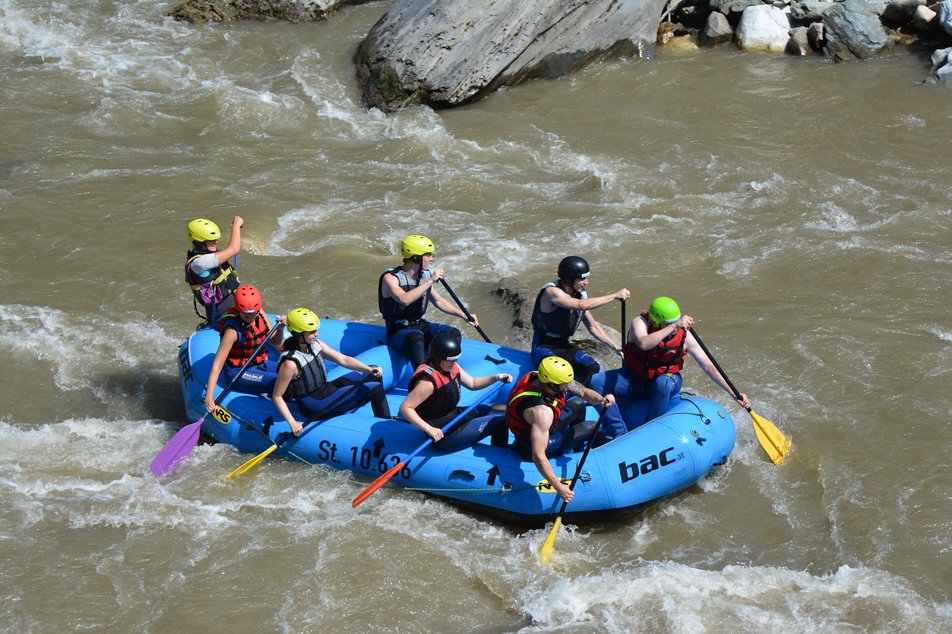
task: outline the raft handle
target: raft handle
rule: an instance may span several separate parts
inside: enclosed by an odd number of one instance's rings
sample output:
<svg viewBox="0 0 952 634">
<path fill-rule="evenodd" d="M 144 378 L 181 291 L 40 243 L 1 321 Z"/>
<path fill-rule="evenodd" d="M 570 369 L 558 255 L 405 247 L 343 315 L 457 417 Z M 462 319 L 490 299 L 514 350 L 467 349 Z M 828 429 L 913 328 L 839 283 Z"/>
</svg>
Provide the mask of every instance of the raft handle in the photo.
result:
<svg viewBox="0 0 952 634">
<path fill-rule="evenodd" d="M 448 478 L 448 480 L 460 479 L 469 482 L 475 481 L 475 476 L 470 472 L 462 469 L 458 469 L 451 472 Z"/>
</svg>

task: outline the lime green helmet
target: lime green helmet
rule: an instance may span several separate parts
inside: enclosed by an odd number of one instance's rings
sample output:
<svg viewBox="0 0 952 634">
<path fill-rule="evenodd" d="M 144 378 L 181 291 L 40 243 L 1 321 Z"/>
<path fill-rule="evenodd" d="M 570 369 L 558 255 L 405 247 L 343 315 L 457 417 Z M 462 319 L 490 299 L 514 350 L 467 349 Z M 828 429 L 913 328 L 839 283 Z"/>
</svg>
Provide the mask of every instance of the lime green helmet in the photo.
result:
<svg viewBox="0 0 952 634">
<path fill-rule="evenodd" d="M 201 218 L 190 221 L 187 228 L 187 235 L 192 242 L 202 242 L 220 239 L 221 233 L 218 226 L 213 222 L 207 219 Z"/>
<path fill-rule="evenodd" d="M 550 356 L 543 359 L 538 366 L 538 378 L 544 383 L 554 385 L 558 385 L 571 382 L 574 378 L 574 371 L 571 365 L 565 359 L 555 356 Z"/>
<path fill-rule="evenodd" d="M 669 297 L 663 296 L 654 299 L 651 303 L 648 312 L 649 319 L 652 325 L 656 327 L 660 327 L 678 320 L 681 315 L 679 307 L 675 301 Z"/>
<path fill-rule="evenodd" d="M 401 252 L 403 259 L 410 259 L 415 256 L 420 256 L 433 253 L 434 249 L 432 241 L 423 235 L 415 234 L 405 237 L 401 244 Z"/>
<path fill-rule="evenodd" d="M 291 333 L 302 333 L 315 332 L 320 325 L 320 321 L 316 313 L 309 309 L 302 307 L 297 307 L 288 312 L 286 319 L 286 323 Z"/>
</svg>

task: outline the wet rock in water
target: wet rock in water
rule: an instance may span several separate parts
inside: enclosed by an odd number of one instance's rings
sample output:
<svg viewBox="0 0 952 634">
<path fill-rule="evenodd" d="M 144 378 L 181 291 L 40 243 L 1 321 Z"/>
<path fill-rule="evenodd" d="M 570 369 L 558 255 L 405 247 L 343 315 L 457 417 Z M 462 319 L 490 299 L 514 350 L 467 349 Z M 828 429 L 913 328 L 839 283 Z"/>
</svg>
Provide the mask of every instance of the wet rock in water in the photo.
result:
<svg viewBox="0 0 952 634">
<path fill-rule="evenodd" d="M 504 86 L 512 86 L 531 79 L 562 77 L 594 61 L 613 56 L 642 56 L 652 51 L 665 0 L 420 0 L 395 0 L 388 12 L 377 22 L 359 46 L 354 58 L 366 105 L 388 111 L 423 103 L 437 108 L 464 105 Z"/>
<path fill-rule="evenodd" d="M 885 31 L 873 7 L 863 0 L 844 0 L 828 10 L 823 15 L 826 43 L 823 53 L 837 61 L 844 61 L 852 59 L 865 59 L 892 50 L 892 41 Z"/>
<path fill-rule="evenodd" d="M 938 4 L 937 18 L 939 29 L 947 36 L 952 36 L 952 0 L 944 0 Z"/>
<path fill-rule="evenodd" d="M 750 51 L 783 52 L 786 48 L 789 37 L 790 24 L 786 13 L 781 9 L 768 5 L 759 5 L 749 7 L 743 11 L 736 33 L 736 39 L 739 49 Z"/>
<path fill-rule="evenodd" d="M 364 0 L 232 0 L 224 1 L 190 0 L 172 8 L 166 15 L 177 20 L 195 22 L 217 22 L 235 20 L 281 20 L 297 22 L 324 20 L 329 12 L 343 4 L 358 4 Z"/>
<path fill-rule="evenodd" d="M 816 51 L 820 51 L 825 45 L 825 28 L 823 22 L 813 22 L 808 28 L 808 38 L 811 48 Z"/>
<path fill-rule="evenodd" d="M 731 24 L 736 25 L 739 21 L 744 11 L 749 7 L 761 5 L 761 0 L 710 0 L 709 5 L 712 10 L 721 13 L 727 17 Z"/>
<path fill-rule="evenodd" d="M 912 25 L 916 32 L 924 35 L 928 35 L 936 31 L 938 27 L 937 13 L 926 6 L 918 6 L 914 14 L 912 20 Z"/>
<path fill-rule="evenodd" d="M 918 7 L 926 5 L 926 0 L 891 0 L 885 7 L 882 13 L 881 18 L 883 23 L 892 26 L 900 26 L 910 23 Z"/>
<path fill-rule="evenodd" d="M 801 0 L 801 1 L 790 4 L 791 18 L 798 22 L 812 23 L 820 20 L 822 16 L 828 9 L 833 7 L 835 3 L 830 1 L 812 0 Z"/>
<path fill-rule="evenodd" d="M 789 37 L 785 50 L 787 54 L 799 56 L 812 54 L 813 50 L 810 44 L 809 37 L 809 28 L 802 26 L 790 30 Z"/>
<path fill-rule="evenodd" d="M 501 298 L 503 303 L 513 314 L 512 327 L 519 329 L 531 329 L 531 317 L 533 309 L 535 296 L 523 281 L 515 277 L 504 277 L 498 283 L 495 294 Z"/>
<path fill-rule="evenodd" d="M 727 17 L 719 12 L 714 11 L 710 13 L 704 27 L 699 36 L 699 40 L 702 45 L 713 46 L 732 41 L 734 34 Z"/>
<path fill-rule="evenodd" d="M 946 84 L 952 84 L 952 48 L 946 48 L 937 50 L 931 55 L 932 67 L 930 75 L 927 81 L 931 83 Z"/>
</svg>

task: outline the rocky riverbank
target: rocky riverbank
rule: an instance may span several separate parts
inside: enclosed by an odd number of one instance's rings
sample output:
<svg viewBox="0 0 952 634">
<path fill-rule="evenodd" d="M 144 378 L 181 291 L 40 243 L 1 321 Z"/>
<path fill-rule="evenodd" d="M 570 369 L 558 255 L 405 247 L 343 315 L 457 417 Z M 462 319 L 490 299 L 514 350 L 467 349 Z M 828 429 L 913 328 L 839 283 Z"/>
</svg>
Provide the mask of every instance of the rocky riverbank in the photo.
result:
<svg viewBox="0 0 952 634">
<path fill-rule="evenodd" d="M 922 74 L 925 81 L 952 85 L 952 1 L 900 0 L 878 3 L 859 0 L 418 0 L 393 0 L 387 13 L 371 28 L 353 58 L 366 105 L 388 111 L 423 103 L 435 108 L 455 107 L 477 100 L 504 86 L 513 86 L 530 79 L 562 77 L 598 60 L 621 56 L 636 58 L 649 56 L 654 46 L 677 42 L 700 46 L 732 44 L 745 51 L 825 56 L 836 62 L 871 58 L 891 51 L 896 44 L 906 45 L 917 42 L 933 50 L 930 69 Z M 367 0 L 191 0 L 172 9 L 168 16 L 187 21 L 259 20 L 323 21 L 338 7 Z"/>
</svg>

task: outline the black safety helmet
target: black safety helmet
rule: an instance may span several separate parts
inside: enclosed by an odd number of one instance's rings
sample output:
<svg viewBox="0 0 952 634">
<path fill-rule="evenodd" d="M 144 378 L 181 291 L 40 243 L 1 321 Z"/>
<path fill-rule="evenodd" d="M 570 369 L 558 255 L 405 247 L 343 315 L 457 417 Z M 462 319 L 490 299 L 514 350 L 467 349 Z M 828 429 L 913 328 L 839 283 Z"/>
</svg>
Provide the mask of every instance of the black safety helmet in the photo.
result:
<svg viewBox="0 0 952 634">
<path fill-rule="evenodd" d="M 568 256 L 561 260 L 558 267 L 558 273 L 559 279 L 568 282 L 573 282 L 577 280 L 587 278 L 590 273 L 590 267 L 586 260 L 578 256 Z"/>
<path fill-rule="evenodd" d="M 451 334 L 442 333 L 435 336 L 432 340 L 429 347 L 429 358 L 432 363 L 437 363 L 444 360 L 449 360 L 454 361 L 460 358 L 461 352 L 461 346 L 459 340 Z"/>
</svg>

